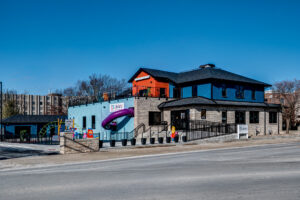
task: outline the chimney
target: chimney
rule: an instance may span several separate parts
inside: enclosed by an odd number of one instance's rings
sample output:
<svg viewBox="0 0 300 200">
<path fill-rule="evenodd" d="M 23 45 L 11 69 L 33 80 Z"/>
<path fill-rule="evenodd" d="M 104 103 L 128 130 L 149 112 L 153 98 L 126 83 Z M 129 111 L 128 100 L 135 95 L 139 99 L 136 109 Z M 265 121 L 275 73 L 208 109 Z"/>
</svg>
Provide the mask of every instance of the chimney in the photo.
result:
<svg viewBox="0 0 300 200">
<path fill-rule="evenodd" d="M 216 66 L 213 64 L 203 64 L 205 65 L 201 65 L 198 67 L 202 69 L 207 68 L 213 68 Z"/>
</svg>

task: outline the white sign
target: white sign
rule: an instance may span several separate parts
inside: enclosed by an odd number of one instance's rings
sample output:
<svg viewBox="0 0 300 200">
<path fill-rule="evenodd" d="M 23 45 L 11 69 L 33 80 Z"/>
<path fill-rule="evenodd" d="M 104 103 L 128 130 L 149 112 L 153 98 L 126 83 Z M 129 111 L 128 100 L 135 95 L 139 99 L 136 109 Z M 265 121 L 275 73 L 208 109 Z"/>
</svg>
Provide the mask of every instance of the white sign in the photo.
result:
<svg viewBox="0 0 300 200">
<path fill-rule="evenodd" d="M 244 135 L 247 139 L 248 137 L 248 125 L 240 124 L 238 125 L 237 126 L 238 132 L 238 136 L 237 136 L 239 140 L 241 136 L 243 137 Z"/>
<path fill-rule="evenodd" d="M 110 112 L 114 112 L 117 111 L 124 109 L 124 103 L 117 103 L 115 104 L 110 104 Z"/>
<path fill-rule="evenodd" d="M 150 75 L 146 76 L 140 77 L 138 78 L 133 79 L 136 81 L 138 81 L 148 79 L 150 78 Z"/>
<path fill-rule="evenodd" d="M 57 135 L 53 135 L 52 137 L 52 141 L 59 141 L 59 136 Z"/>
<path fill-rule="evenodd" d="M 69 128 L 69 127 L 73 127 L 73 119 L 66 119 L 65 122 L 65 126 Z"/>
</svg>

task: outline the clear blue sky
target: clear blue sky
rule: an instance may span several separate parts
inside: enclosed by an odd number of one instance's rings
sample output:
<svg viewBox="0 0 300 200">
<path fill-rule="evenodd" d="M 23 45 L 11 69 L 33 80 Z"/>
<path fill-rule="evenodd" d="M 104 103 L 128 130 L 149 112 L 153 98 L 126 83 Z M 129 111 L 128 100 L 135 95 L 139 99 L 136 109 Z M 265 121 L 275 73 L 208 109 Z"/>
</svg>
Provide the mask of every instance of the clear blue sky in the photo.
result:
<svg viewBox="0 0 300 200">
<path fill-rule="evenodd" d="M 45 94 L 50 90 L 65 88 L 74 85 L 78 79 L 86 79 L 91 73 L 99 73 L 106 74 L 119 78 L 129 79 L 138 68 L 142 66 L 171 71 L 183 71 L 196 68 L 201 64 L 212 63 L 223 69 L 270 83 L 277 81 L 288 79 L 300 78 L 300 1 L 253 1 L 211 1 L 165 0 L 119 1 L 91 1 L 85 0 L 79 1 L 47 0 L 27 1 L 0 0 L 0 78 L 4 83 L 4 87 L 34 94 Z"/>
</svg>

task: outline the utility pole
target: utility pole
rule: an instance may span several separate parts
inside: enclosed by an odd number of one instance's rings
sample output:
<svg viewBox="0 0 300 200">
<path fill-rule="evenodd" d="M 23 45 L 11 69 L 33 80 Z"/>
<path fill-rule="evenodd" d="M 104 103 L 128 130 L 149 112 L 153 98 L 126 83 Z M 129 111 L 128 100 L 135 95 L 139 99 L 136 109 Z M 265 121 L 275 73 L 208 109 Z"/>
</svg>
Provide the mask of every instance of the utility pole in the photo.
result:
<svg viewBox="0 0 300 200">
<path fill-rule="evenodd" d="M 0 141 L 3 141 L 4 138 L 3 137 L 2 121 L 3 107 L 3 101 L 2 97 L 3 99 L 2 86 L 2 81 L 0 81 Z"/>
</svg>

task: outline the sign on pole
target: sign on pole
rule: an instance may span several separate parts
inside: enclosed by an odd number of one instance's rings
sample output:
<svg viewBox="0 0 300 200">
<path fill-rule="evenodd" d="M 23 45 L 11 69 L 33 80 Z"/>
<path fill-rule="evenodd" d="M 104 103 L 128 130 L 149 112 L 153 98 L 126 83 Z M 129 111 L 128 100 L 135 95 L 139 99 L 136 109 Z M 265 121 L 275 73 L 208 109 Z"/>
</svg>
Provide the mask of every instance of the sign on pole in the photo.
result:
<svg viewBox="0 0 300 200">
<path fill-rule="evenodd" d="M 67 129 L 74 127 L 73 126 L 73 119 L 66 119 L 65 121 L 65 125 Z"/>
<path fill-rule="evenodd" d="M 248 125 L 240 124 L 238 125 L 237 126 L 237 131 L 238 129 L 237 133 L 238 131 L 237 139 L 240 139 L 242 137 L 248 138 Z"/>
</svg>

